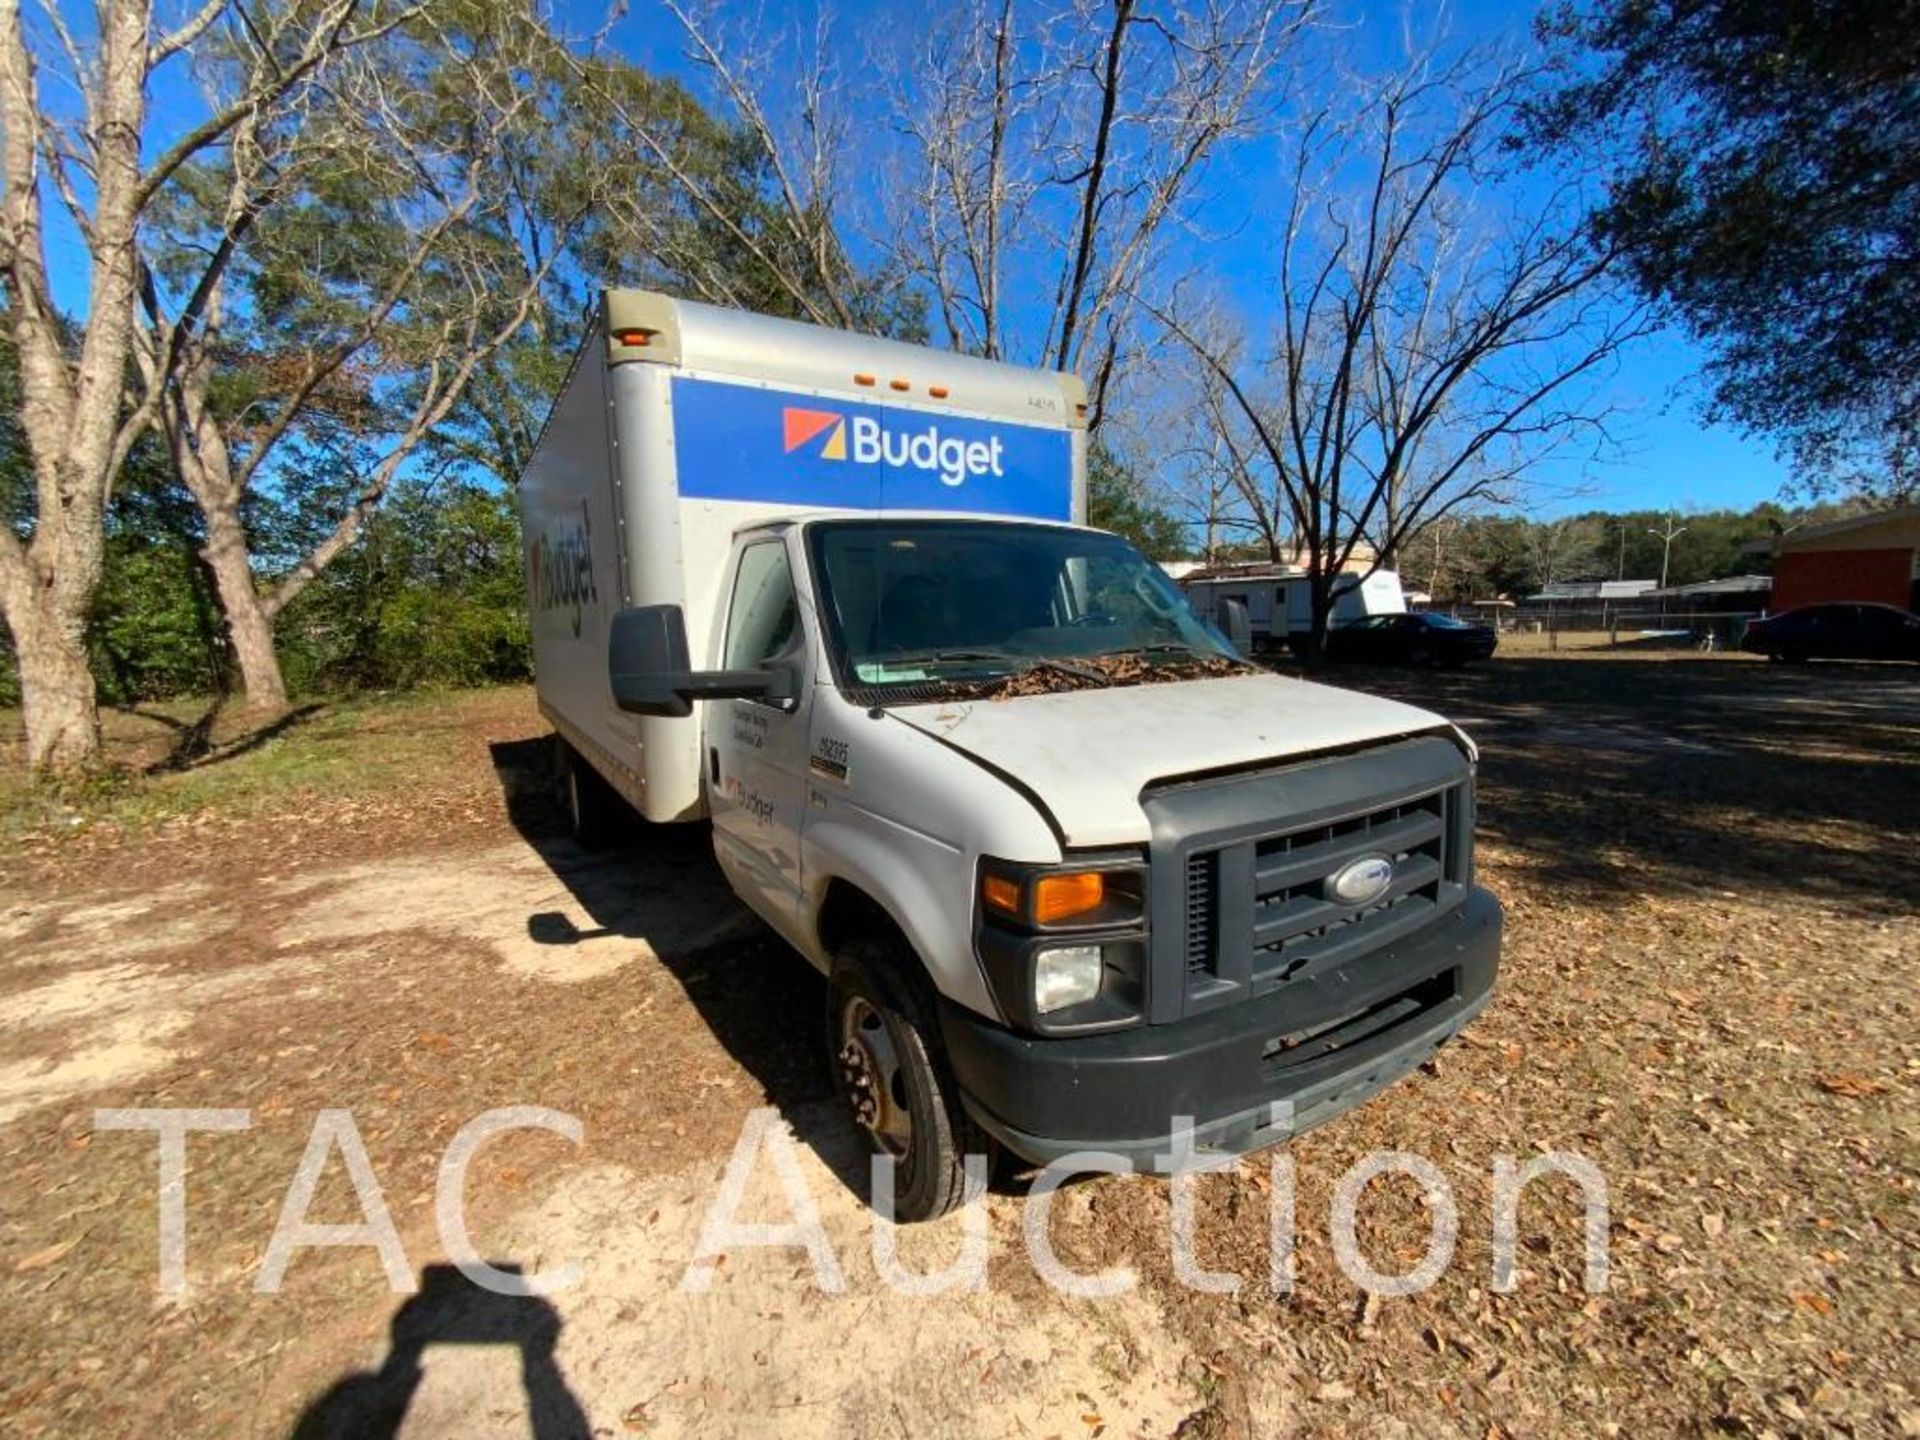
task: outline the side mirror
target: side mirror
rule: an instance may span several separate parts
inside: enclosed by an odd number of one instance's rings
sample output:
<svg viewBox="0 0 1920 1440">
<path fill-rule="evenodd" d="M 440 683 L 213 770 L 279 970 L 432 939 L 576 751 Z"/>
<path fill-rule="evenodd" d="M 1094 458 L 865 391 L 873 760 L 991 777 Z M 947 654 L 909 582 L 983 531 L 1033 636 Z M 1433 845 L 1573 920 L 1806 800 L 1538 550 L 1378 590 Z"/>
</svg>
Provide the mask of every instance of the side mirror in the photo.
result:
<svg viewBox="0 0 1920 1440">
<path fill-rule="evenodd" d="M 655 605 L 622 610 L 613 617 L 609 634 L 609 677 L 614 700 L 624 712 L 680 718 L 691 714 L 693 699 L 752 699 L 778 703 L 796 698 L 796 676 L 789 666 L 758 670 L 697 672 L 691 668 L 683 610 L 677 605 Z"/>
<path fill-rule="evenodd" d="M 1251 654 L 1252 640 L 1251 623 L 1247 605 L 1242 598 L 1229 596 L 1221 601 L 1223 625 L 1229 642 L 1240 655 L 1245 656 Z"/>
</svg>

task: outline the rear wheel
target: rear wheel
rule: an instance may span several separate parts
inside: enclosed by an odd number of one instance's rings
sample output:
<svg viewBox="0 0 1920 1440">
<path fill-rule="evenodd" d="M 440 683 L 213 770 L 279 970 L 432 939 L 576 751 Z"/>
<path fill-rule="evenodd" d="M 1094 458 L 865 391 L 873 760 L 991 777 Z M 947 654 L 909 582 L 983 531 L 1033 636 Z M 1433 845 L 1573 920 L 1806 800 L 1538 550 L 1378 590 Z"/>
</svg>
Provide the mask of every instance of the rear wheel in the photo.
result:
<svg viewBox="0 0 1920 1440">
<path fill-rule="evenodd" d="M 625 801 L 573 747 L 562 742 L 562 782 L 571 836 L 582 846 L 593 848 L 607 844 L 618 837 L 630 814 Z"/>
<path fill-rule="evenodd" d="M 902 940 L 892 938 L 854 941 L 836 955 L 829 982 L 828 1019 L 834 1085 L 870 1149 L 895 1160 L 895 1221 L 928 1221 L 961 1206 L 970 1198 L 963 1161 L 967 1154 L 989 1154 L 988 1138 L 965 1112 L 941 1049 L 930 989 L 913 954 Z"/>
</svg>

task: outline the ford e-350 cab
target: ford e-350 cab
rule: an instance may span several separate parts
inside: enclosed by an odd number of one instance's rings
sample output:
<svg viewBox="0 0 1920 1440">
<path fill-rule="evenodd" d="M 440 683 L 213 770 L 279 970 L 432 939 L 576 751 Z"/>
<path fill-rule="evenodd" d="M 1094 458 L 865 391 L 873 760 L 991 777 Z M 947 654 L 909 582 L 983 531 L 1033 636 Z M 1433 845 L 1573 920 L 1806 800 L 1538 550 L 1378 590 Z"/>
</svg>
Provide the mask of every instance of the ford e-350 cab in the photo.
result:
<svg viewBox="0 0 1920 1440">
<path fill-rule="evenodd" d="M 1276 676 L 1248 663 L 1194 614 L 1162 571 L 1121 539 L 1083 526 L 1085 438 L 1072 379 L 638 294 L 612 291 L 523 482 L 541 701 L 567 746 L 572 813 L 585 833 L 623 804 L 658 822 L 708 817 L 718 862 L 740 898 L 828 976 L 828 1050 L 848 1112 L 875 1148 L 898 1159 L 897 1212 L 907 1219 L 937 1215 L 964 1197 L 962 1157 L 994 1144 L 1033 1163 L 1094 1149 L 1164 1168 L 1180 1125 L 1201 1153 L 1253 1150 L 1352 1107 L 1420 1064 L 1487 1003 L 1497 968 L 1501 914 L 1473 877 L 1473 750 L 1440 717 L 1394 702 Z"/>
</svg>

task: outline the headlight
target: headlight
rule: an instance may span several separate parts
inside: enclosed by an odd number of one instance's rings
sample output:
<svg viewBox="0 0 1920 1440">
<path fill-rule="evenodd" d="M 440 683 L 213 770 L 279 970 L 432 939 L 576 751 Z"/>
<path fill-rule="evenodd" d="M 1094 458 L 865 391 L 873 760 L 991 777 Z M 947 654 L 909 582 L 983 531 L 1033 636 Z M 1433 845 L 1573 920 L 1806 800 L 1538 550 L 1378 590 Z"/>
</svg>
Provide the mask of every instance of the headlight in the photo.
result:
<svg viewBox="0 0 1920 1440">
<path fill-rule="evenodd" d="M 1143 1023 L 1146 1012 L 1148 944 L 1148 867 L 1143 853 L 1117 850 L 1073 855 L 1057 863 L 1025 863 L 984 856 L 979 861 L 974 922 L 974 947 L 1004 1019 L 1016 1030 L 1052 1035 L 1089 1033 Z"/>
<path fill-rule="evenodd" d="M 1036 953 L 1034 968 L 1034 1003 L 1037 1013 L 1046 1014 L 1066 1007 L 1084 1003 L 1096 997 L 1100 990 L 1104 962 L 1102 948 L 1096 944 L 1042 949 Z"/>
</svg>

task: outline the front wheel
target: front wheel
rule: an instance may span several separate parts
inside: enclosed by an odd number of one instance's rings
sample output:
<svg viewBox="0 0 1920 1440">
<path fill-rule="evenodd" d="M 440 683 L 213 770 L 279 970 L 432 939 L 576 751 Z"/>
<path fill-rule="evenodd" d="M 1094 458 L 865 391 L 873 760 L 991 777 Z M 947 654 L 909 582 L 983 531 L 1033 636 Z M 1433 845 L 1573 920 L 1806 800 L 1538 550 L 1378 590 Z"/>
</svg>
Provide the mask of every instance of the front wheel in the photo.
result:
<svg viewBox="0 0 1920 1440">
<path fill-rule="evenodd" d="M 967 1154 L 987 1154 L 988 1140 L 964 1110 L 940 1046 L 929 990 L 911 950 L 900 940 L 854 941 L 836 956 L 829 983 L 828 1018 L 834 1085 L 870 1149 L 895 1160 L 895 1221 L 928 1221 L 963 1205 L 971 1198 L 964 1163 Z"/>
</svg>

